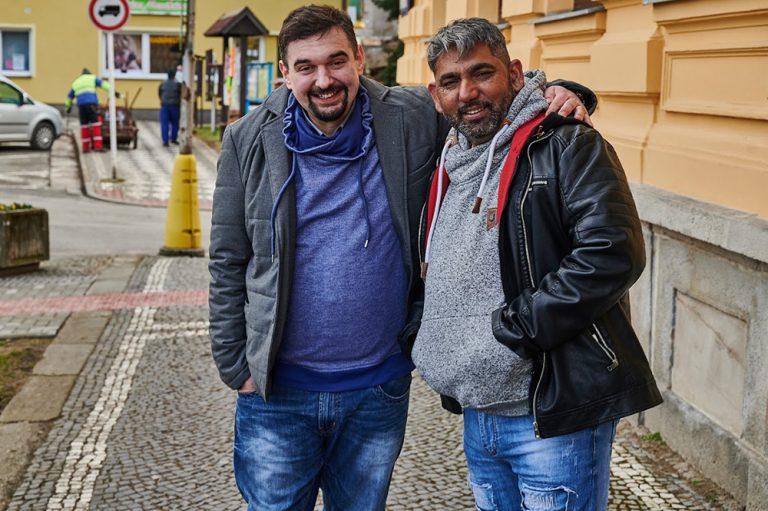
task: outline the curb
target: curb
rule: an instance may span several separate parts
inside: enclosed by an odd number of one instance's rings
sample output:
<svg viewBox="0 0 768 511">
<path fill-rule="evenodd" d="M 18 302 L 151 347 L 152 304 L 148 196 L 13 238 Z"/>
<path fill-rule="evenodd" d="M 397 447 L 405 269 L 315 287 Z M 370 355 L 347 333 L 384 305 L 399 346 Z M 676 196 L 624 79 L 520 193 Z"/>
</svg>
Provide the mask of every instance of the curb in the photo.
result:
<svg viewBox="0 0 768 511">
<path fill-rule="evenodd" d="M 149 203 L 136 200 L 116 199 L 97 192 L 92 183 L 94 179 L 94 173 L 87 163 L 87 159 L 83 155 L 79 135 L 73 130 L 72 135 L 77 156 L 78 166 L 80 170 L 81 187 L 85 196 L 92 199 L 110 203 L 151 208 L 167 208 L 167 202 L 161 203 Z M 215 154 L 215 151 L 200 140 L 193 136 L 192 142 L 193 148 L 199 151 L 209 151 Z M 212 204 L 208 204 L 198 198 L 198 209 L 204 211 L 212 211 Z"/>
<path fill-rule="evenodd" d="M 58 418 L 81 371 L 112 316 L 112 312 L 106 311 L 75 312 L 70 315 L 33 369 L 32 375 L 0 414 L 0 509 L 4 509 L 22 477 L 35 450 L 43 443 L 54 420 Z M 86 295 L 123 292 L 141 257 L 117 257 L 96 279 L 87 291 Z"/>
</svg>

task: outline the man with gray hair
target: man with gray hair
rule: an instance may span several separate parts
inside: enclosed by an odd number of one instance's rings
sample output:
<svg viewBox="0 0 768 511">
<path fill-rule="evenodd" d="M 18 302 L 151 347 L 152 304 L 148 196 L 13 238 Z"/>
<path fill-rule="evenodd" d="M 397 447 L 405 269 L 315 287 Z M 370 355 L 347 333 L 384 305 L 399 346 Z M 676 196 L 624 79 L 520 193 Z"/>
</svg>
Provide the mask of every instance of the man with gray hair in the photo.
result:
<svg viewBox="0 0 768 511">
<path fill-rule="evenodd" d="M 575 118 L 546 113 L 545 74 L 537 70 L 524 77 L 519 59 L 510 59 L 502 33 L 486 19 L 459 19 L 441 30 L 430 40 L 427 55 L 435 80 L 428 88 L 436 106 L 453 124 L 432 183 L 421 232 L 423 241 L 422 276 L 425 280 L 425 299 L 420 329 L 411 356 L 425 381 L 442 396 L 445 408 L 464 415 L 464 448 L 478 510 L 601 510 L 607 507 L 611 447 L 618 419 L 658 405 L 662 401 L 648 363 L 629 322 L 626 293 L 645 267 L 643 237 L 633 199 L 620 163 L 612 147 L 593 128 Z"/>
</svg>

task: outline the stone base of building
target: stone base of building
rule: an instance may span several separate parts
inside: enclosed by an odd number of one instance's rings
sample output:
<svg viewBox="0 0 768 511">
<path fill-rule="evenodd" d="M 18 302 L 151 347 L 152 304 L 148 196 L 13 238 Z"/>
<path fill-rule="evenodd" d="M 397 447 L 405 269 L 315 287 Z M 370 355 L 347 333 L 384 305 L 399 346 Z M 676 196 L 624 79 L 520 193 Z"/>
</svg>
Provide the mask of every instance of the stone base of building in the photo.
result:
<svg viewBox="0 0 768 511">
<path fill-rule="evenodd" d="M 665 400 L 664 404 L 639 416 L 636 421 L 661 434 L 668 444 L 752 510 L 763 509 L 768 496 L 768 313 L 768 221 L 754 215 L 699 201 L 646 185 L 632 184 L 633 192 L 643 224 L 647 255 L 646 271 L 631 291 L 633 322 L 646 351 Z"/>
</svg>

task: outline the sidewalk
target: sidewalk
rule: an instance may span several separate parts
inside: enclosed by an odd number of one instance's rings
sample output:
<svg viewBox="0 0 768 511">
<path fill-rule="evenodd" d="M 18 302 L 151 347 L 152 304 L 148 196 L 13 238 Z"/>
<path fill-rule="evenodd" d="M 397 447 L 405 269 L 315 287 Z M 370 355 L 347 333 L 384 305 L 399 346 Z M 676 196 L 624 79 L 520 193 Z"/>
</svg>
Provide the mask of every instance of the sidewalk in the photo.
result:
<svg viewBox="0 0 768 511">
<path fill-rule="evenodd" d="M 97 329 L 93 339 L 78 339 L 81 344 L 90 343 L 92 351 L 72 385 L 72 391 L 33 457 L 12 497 L 8 510 L 75 509 L 178 509 L 211 510 L 245 509 L 231 475 L 232 431 L 235 395 L 221 384 L 210 356 L 206 301 L 207 275 L 205 259 L 147 257 L 140 261 L 124 288 L 115 289 L 119 279 L 83 295 L 81 287 L 69 293 L 75 298 L 51 303 L 49 294 L 41 293 L 14 300 L 8 280 L 0 280 L 0 316 L 39 314 L 46 306 L 71 316 L 52 346 L 70 341 L 77 322 L 99 314 L 112 314 L 105 329 Z M 394 476 L 387 508 L 400 511 L 458 510 L 473 509 L 461 447 L 461 418 L 442 411 L 436 396 L 418 378 L 414 379 L 406 440 Z M 658 441 L 645 440 L 628 424 L 621 426 L 614 450 L 610 510 L 737 509 Z M 0 417 L 0 428 L 21 424 L 16 414 L 25 407 L 12 401 Z M 46 354 L 40 363 L 54 368 L 57 362 Z"/>
<path fill-rule="evenodd" d="M 97 198 L 131 204 L 161 207 L 166 206 L 170 193 L 173 165 L 179 146 L 163 147 L 158 122 L 138 121 L 138 146 L 136 150 L 125 147 L 118 148 L 118 177 L 125 181 L 116 185 L 101 181 L 112 177 L 111 158 L 108 144 L 105 152 L 80 153 L 84 182 L 88 194 Z M 201 209 L 211 209 L 216 174 L 216 164 L 218 156 L 215 151 L 202 142 L 193 137 L 192 147 L 197 163 L 199 205 Z M 78 148 L 82 147 L 78 133 Z"/>
<path fill-rule="evenodd" d="M 0 187 L 31 190 L 49 188 L 53 190 L 60 190 L 72 195 L 80 195 L 82 186 L 73 137 L 67 134 L 63 134 L 55 140 L 50 151 L 42 151 L 31 149 L 28 144 L 3 144 L 0 148 Z"/>
</svg>

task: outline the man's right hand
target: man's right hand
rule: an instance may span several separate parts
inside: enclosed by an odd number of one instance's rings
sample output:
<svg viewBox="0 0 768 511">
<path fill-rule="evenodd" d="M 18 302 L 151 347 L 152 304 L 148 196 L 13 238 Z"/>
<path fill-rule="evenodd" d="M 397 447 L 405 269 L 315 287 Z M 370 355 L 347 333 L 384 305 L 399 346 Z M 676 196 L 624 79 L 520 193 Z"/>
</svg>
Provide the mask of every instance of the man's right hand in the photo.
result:
<svg viewBox="0 0 768 511">
<path fill-rule="evenodd" d="M 249 376 L 245 382 L 243 384 L 238 390 L 239 393 L 247 393 L 256 392 L 256 387 L 254 382 L 251 376 Z"/>
</svg>

